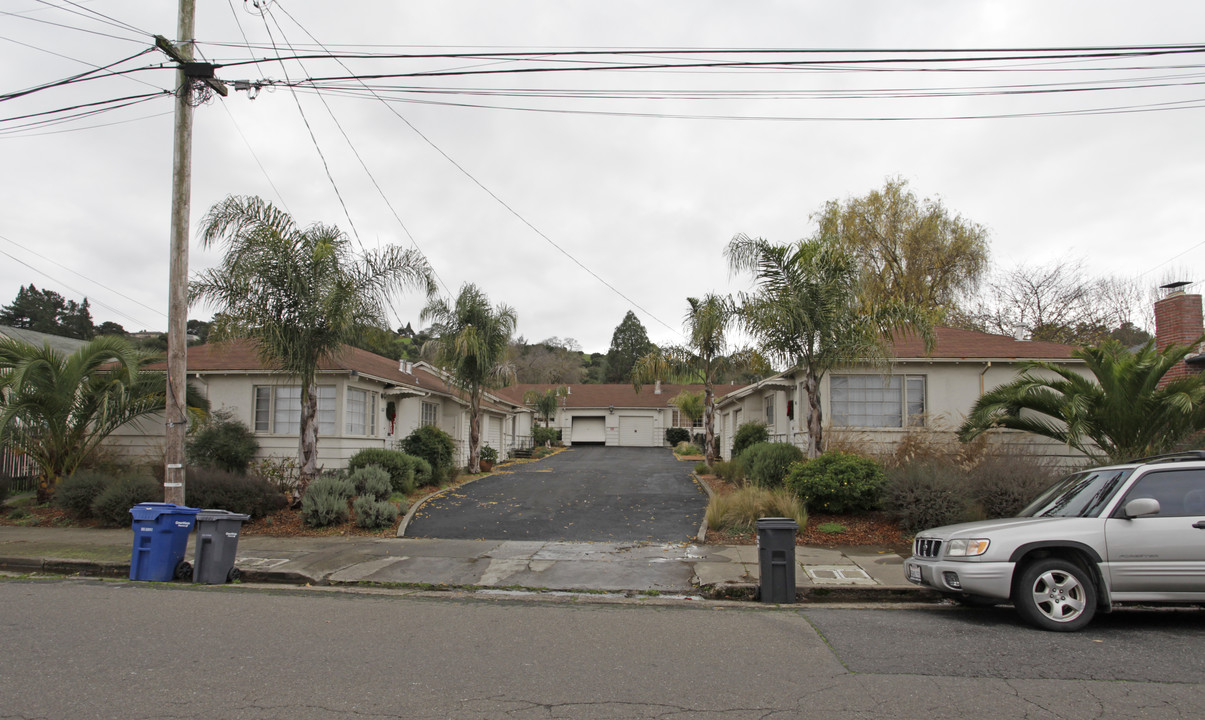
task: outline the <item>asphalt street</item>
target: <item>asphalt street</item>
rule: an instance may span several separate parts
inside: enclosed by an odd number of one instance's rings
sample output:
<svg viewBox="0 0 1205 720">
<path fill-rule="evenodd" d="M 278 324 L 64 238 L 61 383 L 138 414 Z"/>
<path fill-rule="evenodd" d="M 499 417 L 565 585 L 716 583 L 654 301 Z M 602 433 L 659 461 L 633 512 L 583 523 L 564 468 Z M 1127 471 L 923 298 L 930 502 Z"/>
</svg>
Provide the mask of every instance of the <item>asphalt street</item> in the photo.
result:
<svg viewBox="0 0 1205 720">
<path fill-rule="evenodd" d="M 0 668 L 0 717 L 217 719 L 454 718 L 530 720 L 548 718 L 822 718 L 826 720 L 1078 718 L 1196 718 L 1205 692 L 1205 660 L 1198 651 L 1205 637 L 1201 611 L 1122 612 L 1079 635 L 1052 634 L 1021 627 L 1007 613 L 956 608 L 783 608 L 644 600 L 640 604 L 519 599 L 509 596 L 417 596 L 383 590 L 348 592 L 232 586 L 163 586 L 114 581 L 0 579 L 4 655 Z"/>
<path fill-rule="evenodd" d="M 405 537 L 593 542 L 647 541 L 656 542 L 684 542 L 695 537 L 707 506 L 707 496 L 690 477 L 694 463 L 676 460 L 666 449 L 589 446 L 577 446 L 535 463 L 509 464 L 505 470 L 463 486 L 423 505 L 406 530 Z"/>
</svg>

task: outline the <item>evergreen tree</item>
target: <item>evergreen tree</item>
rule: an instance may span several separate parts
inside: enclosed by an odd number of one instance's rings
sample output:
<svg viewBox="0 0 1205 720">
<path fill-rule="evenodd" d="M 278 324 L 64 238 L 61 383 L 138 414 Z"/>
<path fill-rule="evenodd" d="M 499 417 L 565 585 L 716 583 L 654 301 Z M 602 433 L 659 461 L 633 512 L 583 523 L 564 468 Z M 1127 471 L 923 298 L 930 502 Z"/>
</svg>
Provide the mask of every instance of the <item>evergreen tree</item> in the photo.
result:
<svg viewBox="0 0 1205 720">
<path fill-rule="evenodd" d="M 649 340 L 646 329 L 635 314 L 629 310 L 614 331 L 609 351 L 606 357 L 606 366 L 605 381 L 609 383 L 623 383 L 630 382 L 632 378 L 632 370 L 638 359 L 657 351 L 656 346 Z"/>
</svg>

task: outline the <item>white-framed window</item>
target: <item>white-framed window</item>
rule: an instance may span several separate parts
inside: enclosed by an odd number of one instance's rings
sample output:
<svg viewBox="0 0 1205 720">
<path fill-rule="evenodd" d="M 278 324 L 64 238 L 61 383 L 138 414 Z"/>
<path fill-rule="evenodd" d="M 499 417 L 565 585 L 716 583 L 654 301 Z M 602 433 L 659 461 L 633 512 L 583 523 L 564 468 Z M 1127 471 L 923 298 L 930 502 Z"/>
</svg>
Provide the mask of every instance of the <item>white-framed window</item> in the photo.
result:
<svg viewBox="0 0 1205 720">
<path fill-rule="evenodd" d="M 764 409 L 766 426 L 769 428 L 775 427 L 774 395 L 764 396 Z"/>
<path fill-rule="evenodd" d="M 375 418 L 376 420 L 377 393 L 358 388 L 349 387 L 347 393 L 346 424 L 346 432 L 350 435 L 363 435 L 372 436 L 376 434 Z"/>
<path fill-rule="evenodd" d="M 851 427 L 919 427 L 925 425 L 926 399 L 926 375 L 831 375 L 830 380 L 830 400 L 834 426 Z"/>
<path fill-rule="evenodd" d="M 255 386 L 254 391 L 254 419 L 256 432 L 275 434 L 298 434 L 300 430 L 301 409 L 300 386 Z M 332 386 L 317 386 L 315 390 L 317 401 L 317 422 L 319 435 L 334 435 L 336 431 L 335 408 L 336 387 Z"/>
<path fill-rule="evenodd" d="M 699 428 L 703 427 L 703 419 L 701 418 L 692 420 L 679 410 L 674 408 L 672 418 L 672 427 L 691 428 Z"/>
<path fill-rule="evenodd" d="M 434 403 L 423 402 L 421 409 L 420 426 L 438 425 L 438 405 Z"/>
</svg>

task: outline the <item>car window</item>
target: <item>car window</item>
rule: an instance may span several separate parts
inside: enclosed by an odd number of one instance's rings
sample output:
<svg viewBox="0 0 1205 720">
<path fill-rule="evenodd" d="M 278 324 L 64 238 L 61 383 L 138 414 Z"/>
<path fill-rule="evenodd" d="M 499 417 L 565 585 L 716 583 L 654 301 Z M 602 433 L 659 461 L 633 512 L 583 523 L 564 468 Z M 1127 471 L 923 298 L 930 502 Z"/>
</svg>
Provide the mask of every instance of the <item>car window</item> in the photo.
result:
<svg viewBox="0 0 1205 720">
<path fill-rule="evenodd" d="M 1205 470 L 1193 469 L 1151 471 L 1139 478 L 1127 493 L 1121 505 L 1138 498 L 1152 498 L 1158 501 L 1160 506 L 1159 516 L 1171 517 L 1192 516 L 1205 516 Z"/>
<path fill-rule="evenodd" d="M 1114 469 L 1103 471 L 1090 471 L 1074 474 L 1059 481 L 1040 496 L 1020 513 L 1019 517 L 1095 517 L 1100 513 L 1131 471 Z"/>
</svg>

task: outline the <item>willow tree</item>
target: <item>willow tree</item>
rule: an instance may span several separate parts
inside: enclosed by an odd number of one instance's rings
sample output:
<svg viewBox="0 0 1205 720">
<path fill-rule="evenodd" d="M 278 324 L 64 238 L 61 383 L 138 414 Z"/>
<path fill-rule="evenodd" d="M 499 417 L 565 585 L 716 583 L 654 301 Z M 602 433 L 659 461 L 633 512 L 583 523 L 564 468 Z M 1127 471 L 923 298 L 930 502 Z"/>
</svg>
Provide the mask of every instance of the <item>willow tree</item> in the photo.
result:
<svg viewBox="0 0 1205 720">
<path fill-rule="evenodd" d="M 702 299 L 687 298 L 689 308 L 684 319 L 686 342 L 680 345 L 665 347 L 640 357 L 634 365 L 631 376 L 634 389 L 639 391 L 644 384 L 673 377 L 703 384 L 703 411 L 706 463 L 711 464 L 715 461 L 714 436 L 715 394 L 713 390 L 719 376 L 730 371 L 751 367 L 762 369 L 765 364 L 760 355 L 749 349 L 730 349 L 728 335 L 737 317 L 737 309 L 730 297 L 707 293 Z"/>
<path fill-rule="evenodd" d="M 826 373 L 839 365 L 886 361 L 889 351 L 888 343 L 893 331 L 917 330 L 931 346 L 931 329 L 924 311 L 898 302 L 864 303 L 861 293 L 860 272 L 855 258 L 832 241 L 814 240 L 780 245 L 738 234 L 724 250 L 732 273 L 750 273 L 754 281 L 754 292 L 740 294 L 739 317 L 744 328 L 754 338 L 760 351 L 773 362 L 800 369 L 808 405 L 808 435 L 807 458 L 817 458 L 823 446 L 823 419 L 820 401 L 820 383 Z"/>
<path fill-rule="evenodd" d="M 471 473 L 480 473 L 481 434 L 480 429 L 481 406 L 486 389 L 502 387 L 514 381 L 514 367 L 505 360 L 517 322 L 517 313 L 507 305 L 491 306 L 485 293 L 474 284 L 464 284 L 453 304 L 444 298 L 433 298 L 421 313 L 421 321 L 434 323 L 430 330 L 435 338 L 427 343 L 423 352 L 450 375 L 451 382 L 467 394 L 470 407 L 470 443 L 468 468 Z"/>
<path fill-rule="evenodd" d="M 221 246 L 225 252 L 220 264 L 197 275 L 190 284 L 190 300 L 214 306 L 218 316 L 210 339 L 243 338 L 254 340 L 261 361 L 299 379 L 301 409 L 299 443 L 300 477 L 303 488 L 317 474 L 316 377 L 323 358 L 337 356 L 364 328 L 386 326 L 386 307 L 398 292 L 415 288 L 431 296 L 436 289 L 428 263 L 419 252 L 394 246 L 356 252 L 351 239 L 335 227 L 321 224 L 299 227 L 290 215 L 257 197 L 231 196 L 213 206 L 202 221 L 202 247 Z"/>
<path fill-rule="evenodd" d="M 897 303 L 923 309 L 936 318 L 960 308 L 961 302 L 976 292 L 989 263 L 988 230 L 948 209 L 937 198 L 918 199 L 903 178 L 889 178 L 882 189 L 871 190 L 866 196 L 827 202 L 813 218 L 819 225 L 814 239 L 832 240 L 855 259 L 860 271 L 860 291 L 865 301 L 875 305 Z"/>
<path fill-rule="evenodd" d="M 958 432 L 962 441 L 968 441 L 995 427 L 1018 430 L 1053 439 L 1100 462 L 1120 462 L 1139 457 L 1171 451 L 1184 439 L 1205 428 L 1205 377 L 1197 373 L 1163 382 L 1168 372 L 1193 351 L 1187 346 L 1172 345 L 1159 352 L 1152 340 L 1133 352 L 1116 341 L 1109 340 L 1096 347 L 1081 347 L 1071 354 L 1084 361 L 1091 378 L 1061 364 L 1038 361 L 1026 363 L 1017 379 L 988 391 L 978 400 Z"/>
<path fill-rule="evenodd" d="M 38 468 L 37 499 L 41 504 L 50 500 L 60 480 L 73 473 L 102 442 L 119 427 L 135 419 L 162 411 L 167 398 L 164 372 L 145 369 L 159 358 L 138 351 L 122 338 L 102 337 L 91 341 L 70 354 L 6 338 L 0 340 L 0 446 L 20 449 Z M 187 404 L 191 416 L 202 416 L 209 404 L 189 387 Z"/>
</svg>

